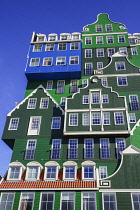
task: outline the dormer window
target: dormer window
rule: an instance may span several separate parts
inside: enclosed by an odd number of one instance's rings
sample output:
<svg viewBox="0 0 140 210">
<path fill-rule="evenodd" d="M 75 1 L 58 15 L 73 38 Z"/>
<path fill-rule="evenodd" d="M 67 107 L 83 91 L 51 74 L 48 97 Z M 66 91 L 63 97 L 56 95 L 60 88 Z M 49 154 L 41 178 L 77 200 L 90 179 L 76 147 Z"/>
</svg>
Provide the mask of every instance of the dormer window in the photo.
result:
<svg viewBox="0 0 140 210">
<path fill-rule="evenodd" d="M 85 180 L 94 180 L 95 178 L 95 163 L 92 161 L 84 161 L 82 164 L 82 179 Z"/>
<path fill-rule="evenodd" d="M 13 162 L 9 164 L 9 166 L 7 178 L 8 181 L 15 181 L 20 180 L 24 170 L 25 170 L 25 167 L 22 163 L 18 162 Z"/>
<path fill-rule="evenodd" d="M 27 170 L 25 180 L 28 181 L 34 181 L 39 180 L 40 173 L 42 168 L 43 168 L 41 164 L 37 162 L 33 161 L 27 164 Z"/>
<path fill-rule="evenodd" d="M 59 179 L 58 178 L 58 174 L 60 167 L 58 163 L 54 161 L 50 161 L 46 163 L 45 166 L 44 180 L 47 181 L 51 181 Z"/>
<path fill-rule="evenodd" d="M 73 33 L 72 34 L 72 40 L 79 40 L 81 35 L 79 34 L 81 33 L 75 32 Z"/>
<path fill-rule="evenodd" d="M 77 163 L 73 161 L 68 161 L 63 164 L 64 169 L 63 178 L 65 181 L 72 181 L 76 180 L 77 172 Z"/>
<path fill-rule="evenodd" d="M 71 36 L 69 33 L 63 33 L 61 34 L 60 35 L 60 40 L 68 40 L 72 37 Z"/>
<path fill-rule="evenodd" d="M 38 35 L 37 38 L 37 42 L 41 42 L 46 41 L 46 36 L 44 35 Z"/>
<path fill-rule="evenodd" d="M 50 34 L 48 38 L 48 41 L 56 41 L 57 39 L 57 34 Z"/>
</svg>

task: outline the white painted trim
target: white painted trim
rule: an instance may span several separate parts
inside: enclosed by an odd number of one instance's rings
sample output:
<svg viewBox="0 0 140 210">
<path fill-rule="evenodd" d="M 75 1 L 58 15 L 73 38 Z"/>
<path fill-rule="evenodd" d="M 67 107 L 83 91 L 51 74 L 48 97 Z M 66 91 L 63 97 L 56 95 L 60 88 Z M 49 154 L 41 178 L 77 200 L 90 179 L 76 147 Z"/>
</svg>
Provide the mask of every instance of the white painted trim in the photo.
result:
<svg viewBox="0 0 140 210">
<path fill-rule="evenodd" d="M 64 132 L 64 135 L 94 135 L 92 134 L 96 135 L 94 134 L 100 135 L 98 134 L 103 135 L 108 134 L 112 135 L 117 134 L 123 134 L 121 135 L 126 134 L 130 134 L 130 131 L 128 130 L 122 130 L 124 131 L 120 130 L 121 131 L 116 130 L 118 131 L 86 131 L 82 132 L 84 131 L 79 132 L 75 131 L 77 132 Z"/>
<path fill-rule="evenodd" d="M 67 109 L 64 111 L 68 113 L 71 112 L 73 113 L 78 112 L 87 112 L 91 110 L 92 111 L 123 111 L 124 110 L 125 112 L 126 108 L 125 107 L 121 107 L 119 108 L 98 108 L 84 109 Z"/>
<path fill-rule="evenodd" d="M 120 32 L 106 33 L 98 33 L 98 32 L 95 34 L 82 34 L 82 36 L 91 36 L 104 35 L 110 35 L 114 34 L 112 35 L 119 34 L 117 35 L 121 34 L 119 35 L 123 34 L 127 34 L 127 32 Z M 85 32 L 85 31 L 84 30 L 84 32 Z"/>
<path fill-rule="evenodd" d="M 96 191 L 100 189 L 97 187 L 94 188 L 1 188 L 1 191 L 16 191 L 14 190 L 19 191 L 28 191 L 26 190 L 31 191 L 37 191 L 35 190 L 44 191 L 55 191 L 53 190 L 57 191 L 61 191 L 59 190 L 64 191 L 69 191 L 67 190 L 71 191 L 75 191 L 73 190 L 77 191 L 80 190 L 84 191 L 85 189 L 85 191 L 89 190 Z"/>
<path fill-rule="evenodd" d="M 119 192 L 123 192 L 121 193 L 125 192 L 129 192 L 140 193 L 140 189 L 99 189 L 99 192 L 103 192 L 101 193 L 108 192 L 106 193 L 113 192 L 117 192 L 115 193 Z"/>
</svg>

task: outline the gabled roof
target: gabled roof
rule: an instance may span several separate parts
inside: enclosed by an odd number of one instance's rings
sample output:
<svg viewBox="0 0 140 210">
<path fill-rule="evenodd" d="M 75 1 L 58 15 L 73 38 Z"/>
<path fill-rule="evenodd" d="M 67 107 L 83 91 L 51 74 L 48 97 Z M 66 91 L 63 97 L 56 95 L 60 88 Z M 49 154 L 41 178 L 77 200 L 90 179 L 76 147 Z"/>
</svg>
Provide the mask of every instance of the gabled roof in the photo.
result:
<svg viewBox="0 0 140 210">
<path fill-rule="evenodd" d="M 140 154 L 140 149 L 139 149 L 136 147 L 132 145 L 130 145 L 130 146 L 126 148 L 126 149 L 121 152 L 123 155 L 130 154 L 128 155 L 133 154 Z"/>
</svg>

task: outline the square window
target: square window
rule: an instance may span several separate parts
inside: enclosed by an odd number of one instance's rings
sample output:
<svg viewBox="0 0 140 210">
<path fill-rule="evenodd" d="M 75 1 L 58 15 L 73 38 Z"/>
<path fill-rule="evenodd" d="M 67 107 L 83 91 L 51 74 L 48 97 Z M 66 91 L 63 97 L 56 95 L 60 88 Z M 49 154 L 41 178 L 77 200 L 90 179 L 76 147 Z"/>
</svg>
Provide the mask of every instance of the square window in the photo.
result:
<svg viewBox="0 0 140 210">
<path fill-rule="evenodd" d="M 79 56 L 70 56 L 70 57 L 69 61 L 70 65 L 78 65 L 79 63 Z"/>
<path fill-rule="evenodd" d="M 123 35 L 118 35 L 118 43 L 125 43 L 125 36 Z"/>
<path fill-rule="evenodd" d="M 118 86 L 124 86 L 128 85 L 127 82 L 127 77 L 117 77 L 117 82 Z"/>
<path fill-rule="evenodd" d="M 63 51 L 66 50 L 67 44 L 65 43 L 59 43 L 58 45 L 58 49 L 59 51 Z"/>
<path fill-rule="evenodd" d="M 19 119 L 20 118 L 11 118 L 8 130 L 17 130 L 18 129 Z"/>
<path fill-rule="evenodd" d="M 68 158 L 73 159 L 79 158 L 78 157 L 78 140 L 76 139 L 69 139 L 68 152 Z"/>
<path fill-rule="evenodd" d="M 39 167 L 33 166 L 32 167 L 28 167 L 27 170 L 27 178 L 25 179 L 30 180 L 37 180 L 38 176 L 38 173 L 39 169 L 38 171 Z"/>
<path fill-rule="evenodd" d="M 59 94 L 63 94 L 65 89 L 64 90 L 65 86 L 65 81 L 63 80 L 58 80 L 57 83 L 57 88 L 56 93 Z"/>
<path fill-rule="evenodd" d="M 104 49 L 96 49 L 97 58 L 98 57 L 104 57 Z"/>
<path fill-rule="evenodd" d="M 85 49 L 85 58 L 92 58 L 92 49 Z"/>
<path fill-rule="evenodd" d="M 92 37 L 85 37 L 85 45 L 91 45 L 92 43 Z"/>
<path fill-rule="evenodd" d="M 121 152 L 126 148 L 125 139 L 121 138 L 116 138 L 116 148 L 117 158 L 121 158 L 121 156 L 120 152 Z"/>
<path fill-rule="evenodd" d="M 79 50 L 79 42 L 72 42 L 74 43 L 70 43 L 70 49 L 73 50 Z"/>
<path fill-rule="evenodd" d="M 52 121 L 51 129 L 60 129 L 61 121 L 61 117 L 54 117 L 53 116 Z"/>
<path fill-rule="evenodd" d="M 89 95 L 83 95 L 83 104 L 89 104 Z"/>
<path fill-rule="evenodd" d="M 66 57 L 57 57 L 56 60 L 56 65 L 65 65 L 66 63 Z"/>
<path fill-rule="evenodd" d="M 27 109 L 35 109 L 36 107 L 37 98 L 29 98 L 28 101 Z"/>
<path fill-rule="evenodd" d="M 101 118 L 100 113 L 92 113 L 92 125 L 100 125 L 101 123 Z"/>
<path fill-rule="evenodd" d="M 103 44 L 103 37 L 101 36 L 97 36 L 96 39 L 96 44 Z"/>
<path fill-rule="evenodd" d="M 102 97 L 102 103 L 109 103 L 109 101 L 108 94 L 103 94 Z"/>
<path fill-rule="evenodd" d="M 124 119 L 123 112 L 116 112 L 115 114 L 114 112 L 115 120 L 115 124 L 118 125 L 123 125 L 124 123 Z"/>
<path fill-rule="evenodd" d="M 103 62 L 97 62 L 97 69 L 102 69 L 103 67 Z"/>
<path fill-rule="evenodd" d="M 25 153 L 25 158 L 23 159 L 27 160 L 31 160 L 29 159 L 33 160 L 34 158 L 36 146 L 36 140 L 28 140 Z"/>
<path fill-rule="evenodd" d="M 86 166 L 82 167 L 84 168 L 84 179 L 94 179 L 94 167 L 92 166 Z"/>
<path fill-rule="evenodd" d="M 34 193 L 22 193 L 20 198 L 19 209 L 22 210 L 22 209 L 26 210 L 30 209 L 31 210 L 33 209 L 34 197 Z"/>
<path fill-rule="evenodd" d="M 126 70 L 125 66 L 125 62 L 115 62 L 116 71 L 117 70 Z"/>
<path fill-rule="evenodd" d="M 29 127 L 28 130 L 28 134 L 26 135 L 39 135 L 41 120 L 41 116 L 36 116 L 38 117 L 30 117 Z"/>
<path fill-rule="evenodd" d="M 107 43 L 108 44 L 114 43 L 114 37 L 112 36 L 108 36 L 106 37 Z"/>
<path fill-rule="evenodd" d="M 71 166 L 66 166 L 65 169 L 65 179 L 75 179 L 75 167 Z"/>
<path fill-rule="evenodd" d="M 48 90 L 52 90 L 53 86 L 53 81 L 49 80 L 51 81 L 47 81 L 47 84 L 46 89 Z"/>
<path fill-rule="evenodd" d="M 44 50 L 49 51 L 54 51 L 54 44 L 46 44 L 46 49 Z"/>
<path fill-rule="evenodd" d="M 39 66 L 40 58 L 31 58 L 30 63 L 31 68 L 32 67 L 37 66 Z"/>
<path fill-rule="evenodd" d="M 53 166 L 47 166 L 46 169 L 46 179 L 50 179 L 50 180 L 54 179 L 55 180 L 56 179 L 56 175 L 57 167 Z"/>
<path fill-rule="evenodd" d="M 6 193 L 1 193 L 0 205 L 0 209 L 3 210 L 12 210 L 13 208 L 14 201 L 15 195 L 15 193 L 8 193 L 4 192 Z"/>
<path fill-rule="evenodd" d="M 21 167 L 10 167 L 10 173 L 8 177 L 9 180 L 19 180 Z"/>
<path fill-rule="evenodd" d="M 100 102 L 100 93 L 96 92 L 97 93 L 92 93 L 92 103 L 95 104 L 99 104 Z"/>
<path fill-rule="evenodd" d="M 47 57 L 43 59 L 43 66 L 52 66 L 52 62 L 53 58 L 51 57 Z"/>
<path fill-rule="evenodd" d="M 112 24 L 106 24 L 105 27 L 106 27 L 106 31 L 113 31 Z"/>
<path fill-rule="evenodd" d="M 110 158 L 110 148 L 109 139 L 100 139 L 100 157 L 103 158 Z"/>
<path fill-rule="evenodd" d="M 132 50 L 131 51 L 132 55 L 138 55 L 137 48 L 135 47 L 130 49 Z"/>
<path fill-rule="evenodd" d="M 61 140 L 59 139 L 53 139 L 52 142 L 51 156 L 52 159 L 60 159 L 61 144 Z"/>
<path fill-rule="evenodd" d="M 82 125 L 89 125 L 89 113 L 83 113 L 82 116 Z"/>
<path fill-rule="evenodd" d="M 103 87 L 108 87 L 108 83 L 107 78 L 101 78 L 101 83 Z"/>
<path fill-rule="evenodd" d="M 135 113 L 129 113 L 129 123 L 136 123 L 136 120 Z"/>
<path fill-rule="evenodd" d="M 85 63 L 85 75 L 92 75 L 93 73 L 93 63 Z"/>
<path fill-rule="evenodd" d="M 69 114 L 69 126 L 78 126 L 78 113 L 72 113 L 74 114 Z"/>
<path fill-rule="evenodd" d="M 63 192 L 61 195 L 61 210 L 74 210 L 75 208 L 75 200 L 74 198 L 75 196 L 73 192 L 68 193 L 70 192 Z"/>
<path fill-rule="evenodd" d="M 99 178 L 102 179 L 106 178 L 107 176 L 107 167 L 105 166 L 99 166 Z"/>
<path fill-rule="evenodd" d="M 103 124 L 106 125 L 110 125 L 110 113 L 103 113 Z"/>
<path fill-rule="evenodd" d="M 41 98 L 40 103 L 40 109 L 47 109 L 49 104 L 49 98 Z"/>
<path fill-rule="evenodd" d="M 45 210 L 43 209 L 47 210 L 45 209 L 52 210 L 54 209 L 54 196 L 55 198 L 54 193 L 48 192 L 44 192 L 42 193 L 41 193 L 40 208 L 40 210 Z"/>
<path fill-rule="evenodd" d="M 33 50 L 33 52 L 41 52 L 42 50 L 42 44 L 36 44 L 38 45 L 34 45 Z"/>
<path fill-rule="evenodd" d="M 115 48 L 108 48 L 107 51 L 108 51 L 108 55 L 109 57 L 113 55 L 114 53 L 115 55 Z"/>
<path fill-rule="evenodd" d="M 110 210 L 108 209 L 113 210 L 117 210 L 116 194 L 114 193 L 103 193 L 103 209 L 106 210 Z"/>
<path fill-rule="evenodd" d="M 119 52 L 126 55 L 128 54 L 127 49 L 126 47 L 122 47 L 124 48 L 119 48 Z"/>
<path fill-rule="evenodd" d="M 61 106 L 65 106 L 66 102 L 66 97 L 61 97 L 61 100 L 60 104 Z"/>
<path fill-rule="evenodd" d="M 95 26 L 96 28 L 96 32 L 102 32 L 102 25 L 97 25 Z"/>
<path fill-rule="evenodd" d="M 84 139 L 84 158 L 86 159 L 90 158 L 94 158 L 94 140 L 92 139 Z"/>
</svg>

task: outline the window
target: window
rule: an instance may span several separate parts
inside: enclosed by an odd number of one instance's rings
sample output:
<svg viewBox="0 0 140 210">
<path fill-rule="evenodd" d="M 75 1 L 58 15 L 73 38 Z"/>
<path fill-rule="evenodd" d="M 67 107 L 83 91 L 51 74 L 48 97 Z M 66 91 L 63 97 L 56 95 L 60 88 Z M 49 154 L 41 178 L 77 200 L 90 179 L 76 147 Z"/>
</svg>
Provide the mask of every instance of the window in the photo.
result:
<svg viewBox="0 0 140 210">
<path fill-rule="evenodd" d="M 29 160 L 30 159 L 34 159 L 35 152 L 36 146 L 36 140 L 28 140 L 25 153 L 25 158 L 23 158 Z"/>
<path fill-rule="evenodd" d="M 54 58 L 51 57 L 47 57 L 43 59 L 43 66 L 52 66 L 52 59 Z"/>
<path fill-rule="evenodd" d="M 75 208 L 75 197 L 74 199 L 75 196 L 73 192 L 63 192 L 61 195 L 61 210 L 74 210 Z"/>
<path fill-rule="evenodd" d="M 89 95 L 83 95 L 83 104 L 89 104 Z"/>
<path fill-rule="evenodd" d="M 38 43 L 39 42 L 45 41 L 45 36 L 38 36 L 37 39 Z"/>
<path fill-rule="evenodd" d="M 115 48 L 108 48 L 107 51 L 108 51 L 108 55 L 109 57 L 113 55 L 114 53 L 115 55 Z"/>
<path fill-rule="evenodd" d="M 78 139 L 69 139 L 68 154 L 68 158 L 73 159 L 78 158 Z"/>
<path fill-rule="evenodd" d="M 131 111 L 136 110 L 140 110 L 139 101 L 138 100 L 138 96 L 136 95 L 130 95 L 129 98 Z"/>
<path fill-rule="evenodd" d="M 65 169 L 65 179 L 75 179 L 75 167 L 73 166 L 66 166 Z"/>
<path fill-rule="evenodd" d="M 44 180 L 47 181 L 54 181 L 58 179 L 58 175 L 59 169 L 60 167 L 58 163 L 54 161 L 50 161 L 46 163 L 45 162 L 45 167 Z"/>
<path fill-rule="evenodd" d="M 83 113 L 82 116 L 82 125 L 89 125 L 89 113 Z"/>
<path fill-rule="evenodd" d="M 74 114 L 69 114 L 69 126 L 78 126 L 78 113 L 72 113 Z"/>
<path fill-rule="evenodd" d="M 47 81 L 47 84 L 46 89 L 48 90 L 52 90 L 53 86 L 53 81 L 49 80 L 51 81 Z"/>
<path fill-rule="evenodd" d="M 95 104 L 99 104 L 100 102 L 100 93 L 96 92 L 94 93 L 92 93 L 92 103 Z"/>
<path fill-rule="evenodd" d="M 112 24 L 106 24 L 105 27 L 106 27 L 106 31 L 113 31 Z"/>
<path fill-rule="evenodd" d="M 88 79 L 82 79 L 82 88 L 87 87 L 88 83 Z"/>
<path fill-rule="evenodd" d="M 93 64 L 91 63 L 85 63 L 85 75 L 92 75 L 93 71 Z"/>
<path fill-rule="evenodd" d="M 78 80 L 71 80 L 70 87 L 70 93 L 74 93 L 78 92 Z"/>
<path fill-rule="evenodd" d="M 108 85 L 107 78 L 101 78 L 101 82 L 103 87 L 108 87 Z"/>
<path fill-rule="evenodd" d="M 82 178 L 87 179 L 93 179 L 94 177 L 94 167 L 92 166 L 84 166 L 84 177 Z"/>
<path fill-rule="evenodd" d="M 134 44 L 136 44 L 136 39 L 134 38 L 129 38 L 129 43 L 133 45 Z"/>
<path fill-rule="evenodd" d="M 31 167 L 31 166 L 27 168 L 27 174 L 26 179 L 29 180 L 37 180 L 38 176 L 38 168 L 40 167 L 34 166 Z"/>
<path fill-rule="evenodd" d="M 106 39 L 108 44 L 114 43 L 114 37 L 112 36 L 107 36 Z"/>
<path fill-rule="evenodd" d="M 44 50 L 49 51 L 54 51 L 54 44 L 46 44 L 46 49 Z"/>
<path fill-rule="evenodd" d="M 120 152 L 124 150 L 126 147 L 125 143 L 125 139 L 121 138 L 116 138 L 116 150 L 117 158 L 121 158 L 121 156 Z"/>
<path fill-rule="evenodd" d="M 97 25 L 95 26 L 96 28 L 96 32 L 102 32 L 102 25 Z"/>
<path fill-rule="evenodd" d="M 77 40 L 80 39 L 80 34 L 72 34 L 72 38 L 73 40 Z"/>
<path fill-rule="evenodd" d="M 52 121 L 51 129 L 60 129 L 61 121 L 61 117 L 54 117 L 53 116 Z"/>
<path fill-rule="evenodd" d="M 140 193 L 131 193 L 132 203 L 133 210 L 140 210 Z"/>
<path fill-rule="evenodd" d="M 60 159 L 60 155 L 61 145 L 61 140 L 59 139 L 53 139 L 52 142 L 51 156 L 52 159 Z"/>
<path fill-rule="evenodd" d="M 103 158 L 110 158 L 110 150 L 109 139 L 100 139 L 100 157 Z"/>
<path fill-rule="evenodd" d="M 63 80 L 58 80 L 57 83 L 57 89 L 56 93 L 59 94 L 63 94 L 64 92 L 65 85 L 65 81 Z"/>
<path fill-rule="evenodd" d="M 41 118 L 41 116 L 36 116 L 38 117 L 30 117 L 29 127 L 28 130 L 28 134 L 26 135 L 38 135 L 40 130 Z"/>
<path fill-rule="evenodd" d="M 27 209 L 32 210 L 33 210 L 34 195 L 34 193 L 22 193 L 21 195 L 19 207 L 19 210 L 29 210 Z"/>
<path fill-rule="evenodd" d="M 37 44 L 39 45 L 34 45 L 33 52 L 41 52 L 42 50 L 42 44 Z"/>
<path fill-rule="evenodd" d="M 58 38 L 57 37 L 55 34 L 54 36 L 52 35 L 50 36 L 49 37 L 49 41 L 54 41 Z"/>
<path fill-rule="evenodd" d="M 61 97 L 61 100 L 60 104 L 61 106 L 65 106 L 66 102 L 66 97 Z"/>
<path fill-rule="evenodd" d="M 70 49 L 73 50 L 78 50 L 79 48 L 79 43 L 77 42 L 72 42 L 74 43 L 70 43 Z"/>
<path fill-rule="evenodd" d="M 66 63 L 66 57 L 57 57 L 56 60 L 56 65 L 65 65 Z"/>
<path fill-rule="evenodd" d="M 96 210 L 96 193 L 92 192 L 83 192 L 82 195 L 82 210 Z"/>
<path fill-rule="evenodd" d="M 40 58 L 31 58 L 30 62 L 30 66 L 33 66 L 31 67 L 35 66 L 39 66 Z"/>
<path fill-rule="evenodd" d="M 25 169 L 24 165 L 21 163 L 17 161 L 15 162 L 13 162 L 9 164 L 9 166 L 7 178 L 8 181 L 19 181 L 21 178 L 22 174 Z"/>
<path fill-rule="evenodd" d="M 60 40 L 66 40 L 71 39 L 71 38 L 70 34 L 62 34 L 64 35 L 61 34 L 60 36 Z"/>
<path fill-rule="evenodd" d="M 103 94 L 102 97 L 102 103 L 109 103 L 108 94 Z"/>
<path fill-rule="evenodd" d="M 17 130 L 18 128 L 19 118 L 12 118 L 11 117 L 9 126 L 8 130 Z"/>
<path fill-rule="evenodd" d="M 106 210 L 117 210 L 116 195 L 115 193 L 103 193 L 103 209 Z"/>
<path fill-rule="evenodd" d="M 96 49 L 97 58 L 98 57 L 104 57 L 104 49 Z"/>
<path fill-rule="evenodd" d="M 118 38 L 118 43 L 125 43 L 125 36 L 123 35 L 119 35 Z"/>
<path fill-rule="evenodd" d="M 119 52 L 126 55 L 129 54 L 127 52 L 127 48 L 125 47 L 121 48 L 119 48 Z"/>
<path fill-rule="evenodd" d="M 58 45 L 58 49 L 59 51 L 63 51 L 66 50 L 66 45 L 67 47 L 66 43 L 59 43 Z"/>
<path fill-rule="evenodd" d="M 85 49 L 85 58 L 92 58 L 92 49 Z"/>
<path fill-rule="evenodd" d="M 124 124 L 124 119 L 123 112 L 116 112 L 115 114 L 114 112 L 115 118 L 115 123 L 116 125 L 120 125 Z"/>
<path fill-rule="evenodd" d="M 107 176 L 107 167 L 105 166 L 99 166 L 99 178 L 102 179 L 106 178 Z"/>
<path fill-rule="evenodd" d="M 41 193 L 40 208 L 40 210 L 45 210 L 43 209 L 47 210 L 45 209 L 52 210 L 54 209 L 54 193 L 50 192 L 44 192 L 42 193 Z"/>
<path fill-rule="evenodd" d="M 110 113 L 106 113 L 108 112 L 104 113 L 103 114 L 103 124 L 106 125 L 110 125 Z"/>
<path fill-rule="evenodd" d="M 85 45 L 91 45 L 92 43 L 92 37 L 85 37 Z"/>
<path fill-rule="evenodd" d="M 135 113 L 129 113 L 129 123 L 136 123 L 136 120 Z"/>
<path fill-rule="evenodd" d="M 132 55 L 138 55 L 137 48 L 135 47 L 130 49 L 132 50 L 131 51 Z"/>
<path fill-rule="evenodd" d="M 124 86 L 128 85 L 127 82 L 127 77 L 117 77 L 117 82 L 118 86 Z"/>
<path fill-rule="evenodd" d="M 41 98 L 40 103 L 40 109 L 44 109 L 48 108 L 49 102 L 49 98 Z"/>
<path fill-rule="evenodd" d="M 96 39 L 96 44 L 103 44 L 103 36 L 97 36 Z"/>
<path fill-rule="evenodd" d="M 35 109 L 36 107 L 37 98 L 29 98 L 28 101 L 27 109 Z"/>
<path fill-rule="evenodd" d="M 117 70 L 126 70 L 125 66 L 125 62 L 115 62 L 116 71 Z"/>
<path fill-rule="evenodd" d="M 79 64 L 79 56 L 70 56 L 70 57 L 69 61 L 70 65 L 75 65 Z"/>
<path fill-rule="evenodd" d="M 103 67 L 103 62 L 97 62 L 97 69 L 102 69 Z"/>
<path fill-rule="evenodd" d="M 12 210 L 13 209 L 13 205 L 14 201 L 15 193 L 8 193 L 4 192 L 6 193 L 1 193 L 0 205 L 0 209 L 3 210 Z"/>
<path fill-rule="evenodd" d="M 99 113 L 95 112 L 97 113 L 92 113 L 92 125 L 100 125 L 101 123 L 101 118 L 100 113 Z"/>
<path fill-rule="evenodd" d="M 90 158 L 94 158 L 94 140 L 92 139 L 84 139 L 84 158 L 86 159 Z"/>
</svg>

